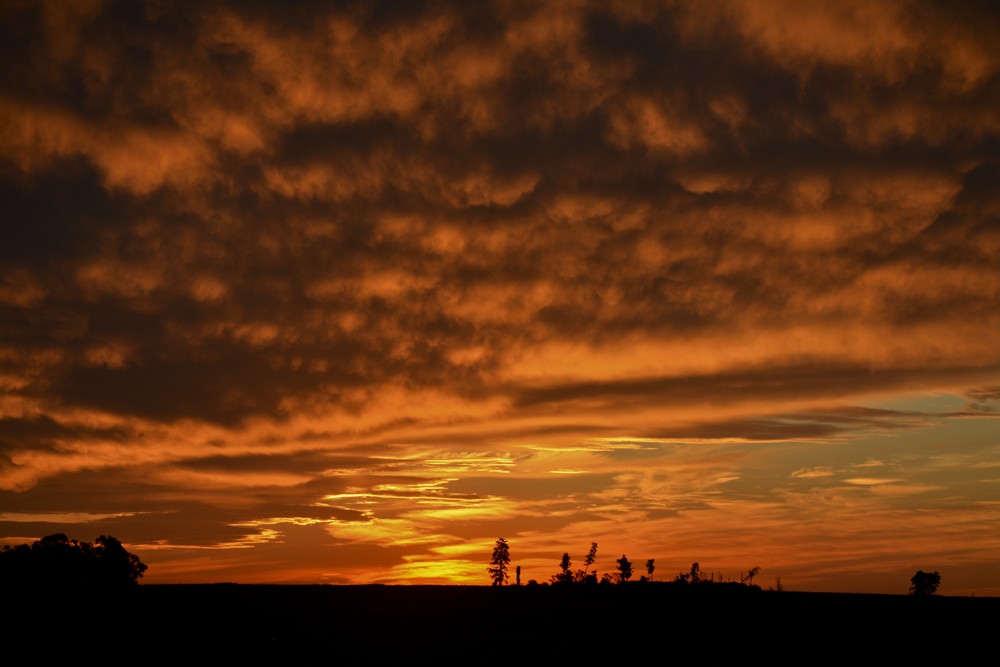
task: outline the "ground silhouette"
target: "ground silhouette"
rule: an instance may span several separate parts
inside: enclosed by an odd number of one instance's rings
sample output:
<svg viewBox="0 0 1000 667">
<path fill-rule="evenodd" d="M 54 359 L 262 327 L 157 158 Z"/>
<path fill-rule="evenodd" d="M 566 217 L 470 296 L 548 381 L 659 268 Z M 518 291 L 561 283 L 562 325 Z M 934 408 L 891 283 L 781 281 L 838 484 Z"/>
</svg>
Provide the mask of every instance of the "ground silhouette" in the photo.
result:
<svg viewBox="0 0 1000 667">
<path fill-rule="evenodd" d="M 733 584 L 695 586 L 633 581 L 621 586 L 450 586 L 137 585 L 117 597 L 60 595 L 5 597 L 2 610 L 5 645 L 14 655 L 17 649 L 59 651 L 69 655 L 100 645 L 108 655 L 154 655 L 178 658 L 278 660 L 325 658 L 337 664 L 380 665 L 402 662 L 421 665 L 462 664 L 508 665 L 512 662 L 566 664 L 648 664 L 651 652 L 665 663 L 693 655 L 705 663 L 766 658 L 768 663 L 799 664 L 821 653 L 832 661 L 856 659 L 859 654 L 877 661 L 939 656 L 954 664 L 973 664 L 973 651 L 992 647 L 996 622 L 1000 615 L 1000 598 L 774 592 Z"/>
<path fill-rule="evenodd" d="M 672 581 L 628 581 L 620 585 L 517 586 L 369 585 L 135 585 L 145 567 L 129 558 L 128 582 L 109 594 L 92 587 L 81 587 L 69 576 L 42 589 L 3 586 L 0 625 L 9 654 L 73 655 L 98 649 L 106 656 L 152 655 L 172 659 L 282 661 L 323 658 L 344 665 L 381 665 L 405 661 L 408 665 L 508 664 L 512 662 L 566 664 L 645 664 L 652 655 L 664 663 L 694 656 L 704 662 L 765 660 L 777 664 L 800 664 L 821 652 L 828 661 L 855 661 L 860 654 L 873 661 L 946 660 L 951 664 L 969 664 L 984 651 L 992 650 L 995 626 L 1000 617 L 1000 598 L 814 593 L 762 590 L 759 586 L 703 575 L 697 564 Z M 39 554 L 100 552 L 122 567 L 124 547 L 104 535 L 93 546 L 53 534 L 34 544 L 5 549 L 0 562 L 36 550 Z M 495 582 L 509 565 L 509 544 L 501 538 L 494 551 Z"/>
</svg>

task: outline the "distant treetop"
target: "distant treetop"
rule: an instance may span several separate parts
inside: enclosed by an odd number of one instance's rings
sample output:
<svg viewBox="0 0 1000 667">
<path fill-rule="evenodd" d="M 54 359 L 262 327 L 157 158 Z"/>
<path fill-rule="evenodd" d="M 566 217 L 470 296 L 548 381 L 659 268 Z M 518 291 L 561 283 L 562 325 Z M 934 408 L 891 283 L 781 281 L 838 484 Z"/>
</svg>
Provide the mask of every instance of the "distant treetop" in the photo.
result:
<svg viewBox="0 0 1000 667">
<path fill-rule="evenodd" d="M 935 594 L 940 584 L 941 578 L 940 574 L 936 571 L 932 572 L 925 572 L 919 569 L 911 578 L 910 594 L 917 596 L 927 596 Z"/>
</svg>

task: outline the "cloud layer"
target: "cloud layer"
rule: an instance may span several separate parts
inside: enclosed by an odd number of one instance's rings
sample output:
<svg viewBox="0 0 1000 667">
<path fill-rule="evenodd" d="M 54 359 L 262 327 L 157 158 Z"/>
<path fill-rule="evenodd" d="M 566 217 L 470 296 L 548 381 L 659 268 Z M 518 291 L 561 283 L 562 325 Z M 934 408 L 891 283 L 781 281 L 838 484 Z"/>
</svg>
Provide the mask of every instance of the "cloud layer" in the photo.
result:
<svg viewBox="0 0 1000 667">
<path fill-rule="evenodd" d="M 534 578 L 546 579 L 563 550 L 590 545 L 732 570 L 759 564 L 791 585 L 887 590 L 864 576 L 946 566 L 992 569 L 995 578 L 964 582 L 954 590 L 998 590 L 995 546 L 981 535 L 1000 519 L 997 489 L 1000 278 L 1000 15 L 986 4 L 777 2 L 318 3 L 282 10 L 265 3 L 9 3 L 0 10 L 0 268 L 0 533 L 8 542 L 63 530 L 116 534 L 150 562 L 148 580 L 345 581 L 484 581 L 484 555 L 501 532 Z"/>
</svg>

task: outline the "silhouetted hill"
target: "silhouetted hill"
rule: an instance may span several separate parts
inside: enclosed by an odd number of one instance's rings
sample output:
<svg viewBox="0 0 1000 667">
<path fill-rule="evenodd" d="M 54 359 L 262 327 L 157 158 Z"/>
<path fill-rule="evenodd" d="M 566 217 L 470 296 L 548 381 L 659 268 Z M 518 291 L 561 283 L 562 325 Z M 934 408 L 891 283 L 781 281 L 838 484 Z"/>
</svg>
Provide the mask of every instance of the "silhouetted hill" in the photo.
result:
<svg viewBox="0 0 1000 667">
<path fill-rule="evenodd" d="M 195 585 L 142 585 L 131 590 L 87 598 L 54 595 L 45 599 L 4 599 L 3 625 L 8 647 L 19 644 L 43 653 L 57 650 L 68 656 L 100 650 L 123 659 L 158 656 L 276 659 L 318 657 L 333 664 L 387 664 L 404 659 L 411 664 L 516 664 L 538 658 L 557 664 L 613 659 L 618 663 L 650 664 L 646 654 L 660 656 L 653 662 L 732 660 L 753 656 L 782 664 L 823 659 L 900 659 L 945 656 L 953 663 L 984 649 L 992 651 L 1000 610 L 1000 598 L 969 598 L 775 592 L 738 587 L 687 588 L 653 584 L 642 585 L 573 587 Z"/>
</svg>

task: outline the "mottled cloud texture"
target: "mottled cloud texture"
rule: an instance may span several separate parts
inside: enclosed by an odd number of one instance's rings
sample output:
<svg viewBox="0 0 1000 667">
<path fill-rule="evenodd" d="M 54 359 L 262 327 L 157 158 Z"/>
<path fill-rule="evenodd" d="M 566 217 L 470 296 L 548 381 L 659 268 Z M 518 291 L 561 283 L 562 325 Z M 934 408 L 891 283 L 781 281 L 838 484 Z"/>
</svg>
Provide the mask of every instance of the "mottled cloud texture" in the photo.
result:
<svg viewBox="0 0 1000 667">
<path fill-rule="evenodd" d="M 0 537 L 10 544 L 61 530 L 81 539 L 114 533 L 149 564 L 148 581 L 485 582 L 492 541 L 505 535 L 526 579 L 548 580 L 564 550 L 580 560 L 592 540 L 600 543 L 598 570 L 610 570 L 617 555 L 655 559 L 664 578 L 691 565 L 733 576 L 755 564 L 790 588 L 903 592 L 916 568 L 943 572 L 943 592 L 1000 594 L 1000 49 L 1000 17 L 990 3 L 749 1 L 741 2 L 362 2 L 316 3 L 4 2 L 0 17 Z"/>
</svg>

